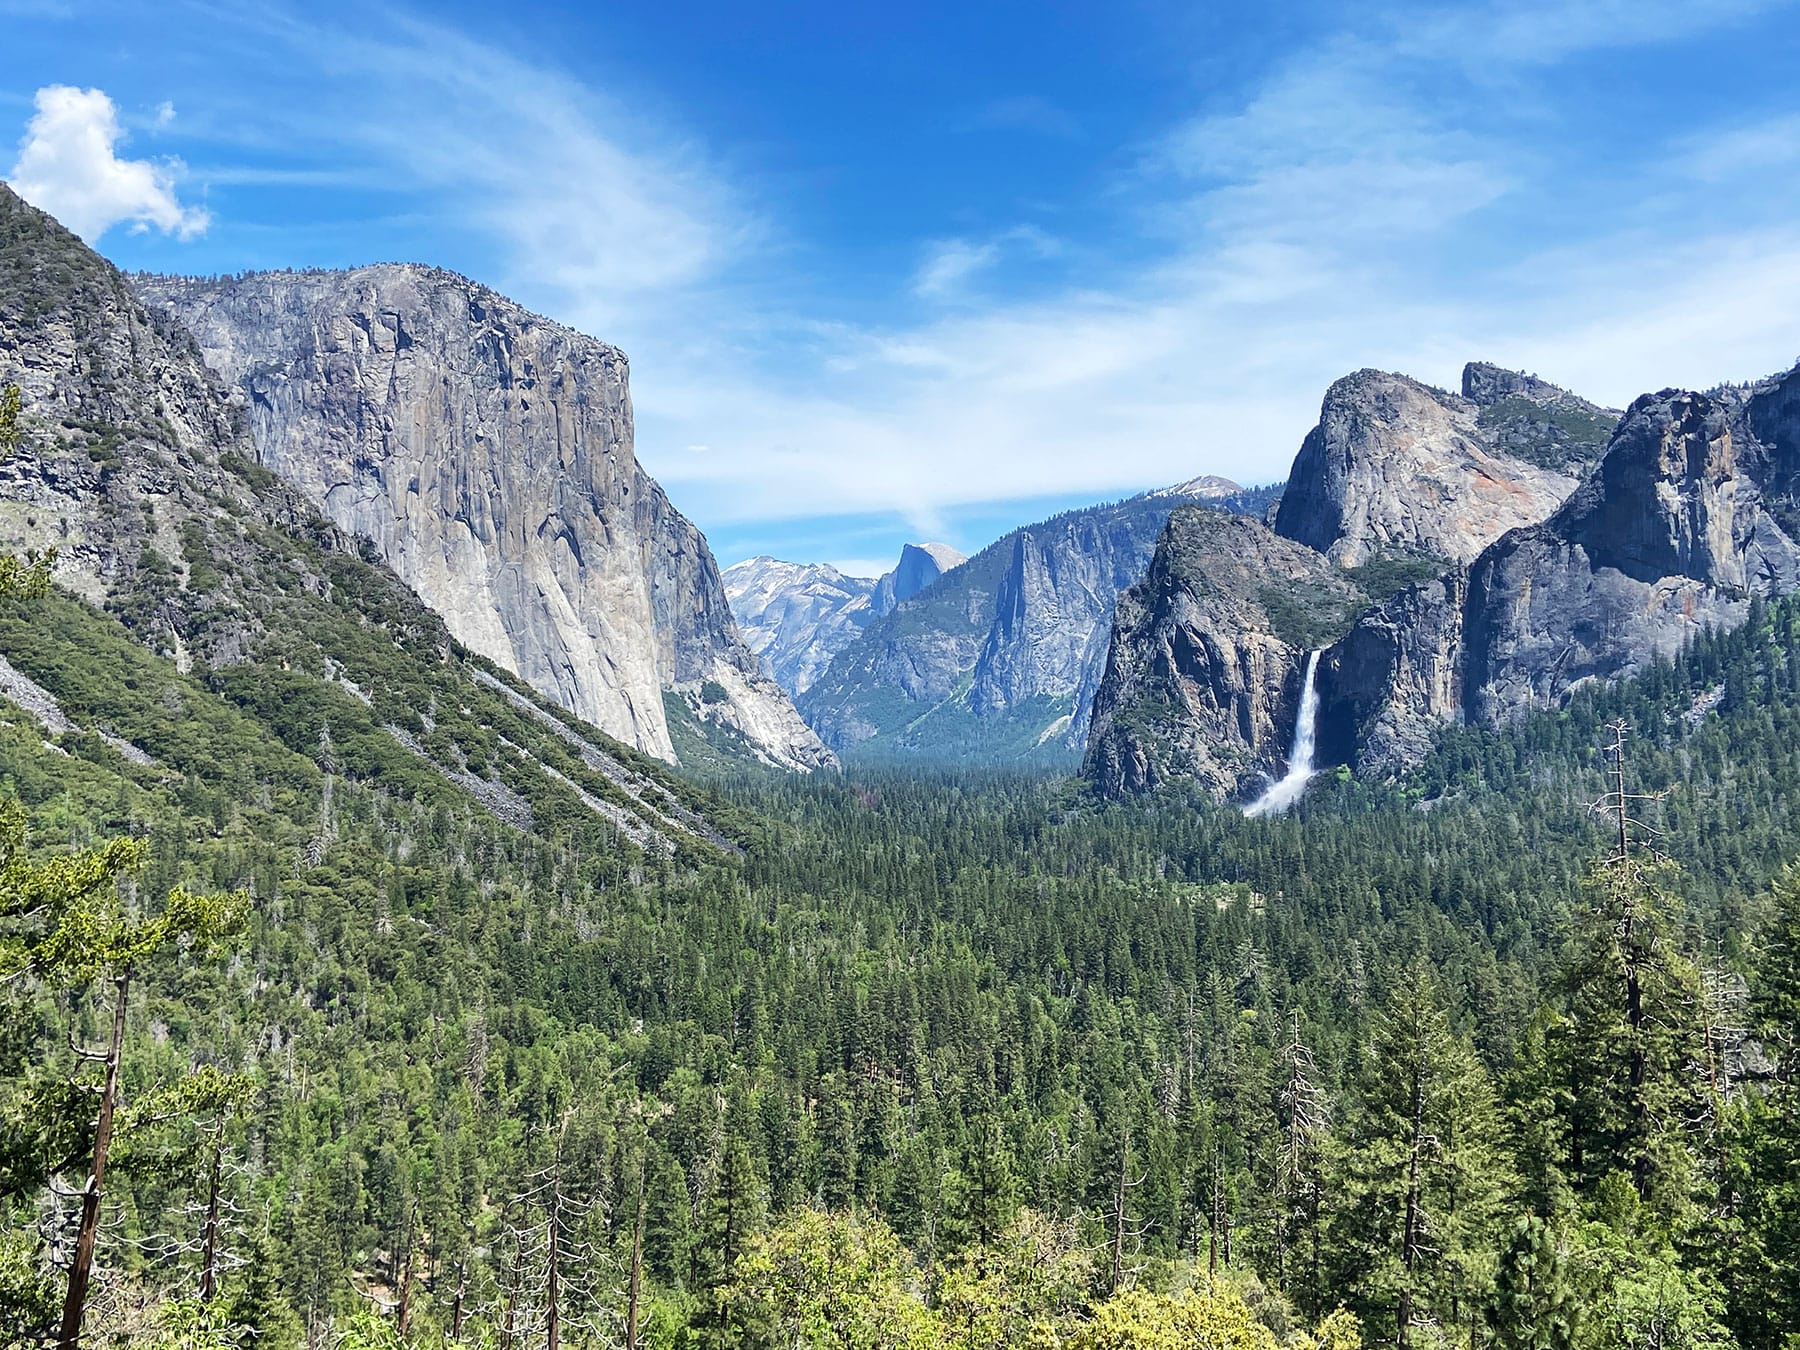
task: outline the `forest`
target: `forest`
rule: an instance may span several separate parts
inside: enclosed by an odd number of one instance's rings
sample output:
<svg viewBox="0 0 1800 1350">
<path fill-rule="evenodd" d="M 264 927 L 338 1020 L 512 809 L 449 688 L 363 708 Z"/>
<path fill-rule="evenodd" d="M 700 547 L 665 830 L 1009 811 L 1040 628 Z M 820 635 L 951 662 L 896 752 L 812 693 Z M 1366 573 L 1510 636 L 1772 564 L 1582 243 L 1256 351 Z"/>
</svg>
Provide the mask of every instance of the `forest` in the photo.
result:
<svg viewBox="0 0 1800 1350">
<path fill-rule="evenodd" d="M 892 764 L 801 778 L 718 764 L 683 794 L 728 837 L 662 853 L 576 812 L 540 811 L 531 831 L 502 824 L 471 797 L 350 736 L 273 669 L 186 673 L 137 646 L 124 625 L 13 570 L 0 603 L 0 652 L 84 727 L 55 734 L 11 702 L 0 716 L 0 1329 L 8 1344 L 282 1347 L 1229 1347 L 1233 1349 L 1800 1347 L 1800 876 L 1800 820 L 1800 601 L 1756 606 L 1744 627 L 1505 731 L 1447 730 L 1422 768 L 1387 785 L 1327 774 L 1294 816 L 1257 820 L 1181 791 L 1112 804 L 1051 773 L 917 773 Z"/>
</svg>

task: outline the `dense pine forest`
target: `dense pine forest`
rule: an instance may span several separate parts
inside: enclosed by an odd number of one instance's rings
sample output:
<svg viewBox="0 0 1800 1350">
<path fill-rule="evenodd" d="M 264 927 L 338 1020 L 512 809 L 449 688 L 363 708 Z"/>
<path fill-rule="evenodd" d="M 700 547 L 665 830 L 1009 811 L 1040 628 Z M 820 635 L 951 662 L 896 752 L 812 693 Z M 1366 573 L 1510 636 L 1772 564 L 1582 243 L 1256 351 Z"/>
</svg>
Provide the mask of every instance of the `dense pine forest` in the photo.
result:
<svg viewBox="0 0 1800 1350">
<path fill-rule="evenodd" d="M 1294 817 L 1254 821 L 1196 796 L 1103 805 L 1065 777 L 863 770 L 804 778 L 720 768 L 684 798 L 722 832 L 715 843 L 644 849 L 586 814 L 539 809 L 532 832 L 506 826 L 448 781 L 407 769 L 370 715 L 270 666 L 184 675 L 104 615 L 12 572 L 0 617 L 0 653 L 69 714 L 65 733 L 0 703 L 0 1325 L 14 1345 L 65 1342 L 74 1305 L 84 1345 L 315 1347 L 1278 1346 L 1728 1347 L 1789 1350 L 1800 1344 L 1800 960 L 1800 819 L 1800 601 L 1755 608 L 1746 626 L 1508 732 L 1448 731 L 1420 770 L 1387 786 L 1327 775 Z"/>
</svg>

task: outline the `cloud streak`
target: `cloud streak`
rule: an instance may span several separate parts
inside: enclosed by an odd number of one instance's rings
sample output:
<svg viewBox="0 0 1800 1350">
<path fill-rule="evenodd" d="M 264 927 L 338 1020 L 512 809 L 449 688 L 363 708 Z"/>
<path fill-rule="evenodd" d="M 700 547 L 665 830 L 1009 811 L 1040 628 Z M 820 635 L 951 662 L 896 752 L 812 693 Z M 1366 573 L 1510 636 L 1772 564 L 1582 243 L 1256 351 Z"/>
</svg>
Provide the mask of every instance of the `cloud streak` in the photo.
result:
<svg viewBox="0 0 1800 1350">
<path fill-rule="evenodd" d="M 1799 218 L 1765 171 L 1771 157 L 1791 163 L 1792 117 L 1740 109 L 1733 123 L 1599 164 L 1558 146 L 1566 61 L 1729 29 L 1762 7 L 1747 0 L 1642 0 L 1626 13 L 1612 0 L 1386 9 L 1284 56 L 1241 86 L 1112 154 L 1108 181 L 1081 185 L 1104 228 L 947 219 L 859 292 L 887 292 L 849 318 L 827 253 L 712 150 L 640 114 L 628 88 L 591 88 L 546 63 L 389 10 L 348 31 L 288 10 L 215 10 L 256 49 L 287 53 L 295 92 L 267 113 L 248 99 L 213 147 L 228 166 L 231 135 L 264 152 L 216 173 L 219 184 L 355 185 L 481 238 L 494 265 L 479 278 L 630 352 L 641 456 L 703 526 L 901 512 L 925 535 L 971 504 L 1080 494 L 1101 497 L 1217 471 L 1249 482 L 1281 477 L 1330 380 L 1361 364 L 1401 370 L 1447 385 L 1471 357 L 1530 367 L 1610 403 L 1670 381 L 1704 384 L 1775 368 L 1800 345 L 1784 335 L 1800 294 Z M 962 128 L 1061 134 L 1055 107 L 1002 99 Z M 313 149 L 310 158 L 266 153 L 289 139 Z M 184 96 L 182 127 L 209 115 Z"/>
</svg>

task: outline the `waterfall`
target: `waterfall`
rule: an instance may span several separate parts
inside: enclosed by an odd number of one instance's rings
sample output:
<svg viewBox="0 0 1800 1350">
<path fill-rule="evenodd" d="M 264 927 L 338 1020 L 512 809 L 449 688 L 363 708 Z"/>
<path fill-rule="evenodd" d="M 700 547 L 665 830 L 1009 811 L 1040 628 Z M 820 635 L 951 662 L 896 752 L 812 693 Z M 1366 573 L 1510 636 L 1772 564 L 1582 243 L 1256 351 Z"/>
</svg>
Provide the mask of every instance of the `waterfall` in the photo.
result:
<svg viewBox="0 0 1800 1350">
<path fill-rule="evenodd" d="M 1280 814 L 1298 801 L 1314 772 L 1316 725 L 1319 698 L 1316 683 L 1317 668 L 1321 652 L 1313 649 L 1308 655 L 1294 738 L 1285 774 L 1244 810 L 1246 816 L 1255 817 L 1270 814 Z"/>
</svg>

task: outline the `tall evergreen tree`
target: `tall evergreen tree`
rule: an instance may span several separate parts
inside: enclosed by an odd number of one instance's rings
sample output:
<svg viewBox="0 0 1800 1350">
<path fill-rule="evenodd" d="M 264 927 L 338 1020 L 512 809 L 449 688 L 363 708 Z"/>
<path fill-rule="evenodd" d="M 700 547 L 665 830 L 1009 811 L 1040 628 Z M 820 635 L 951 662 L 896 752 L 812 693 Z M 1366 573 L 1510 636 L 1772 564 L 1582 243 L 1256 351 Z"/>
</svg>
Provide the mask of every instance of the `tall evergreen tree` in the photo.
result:
<svg viewBox="0 0 1800 1350">
<path fill-rule="evenodd" d="M 1412 1345 L 1423 1326 L 1466 1324 L 1478 1313 L 1491 1279 L 1490 1236 L 1503 1181 L 1497 1109 L 1489 1078 L 1469 1044 L 1450 1029 L 1435 981 L 1422 965 L 1400 983 L 1377 1021 L 1362 1080 L 1341 1141 L 1333 1148 L 1326 1262 L 1329 1282 L 1379 1335 L 1391 1334 L 1400 1350 Z"/>
</svg>

